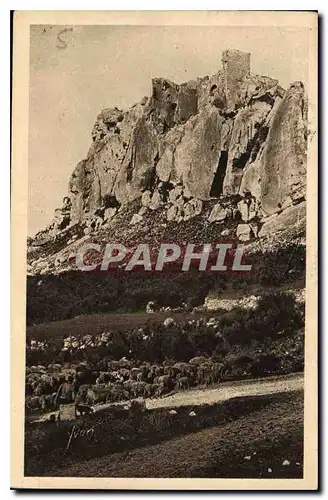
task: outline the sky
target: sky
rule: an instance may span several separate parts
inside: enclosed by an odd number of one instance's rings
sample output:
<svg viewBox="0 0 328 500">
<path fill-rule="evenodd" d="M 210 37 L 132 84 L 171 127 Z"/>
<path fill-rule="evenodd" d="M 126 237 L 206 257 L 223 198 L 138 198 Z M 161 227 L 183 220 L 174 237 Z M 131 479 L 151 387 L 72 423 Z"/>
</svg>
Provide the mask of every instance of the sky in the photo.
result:
<svg viewBox="0 0 328 500">
<path fill-rule="evenodd" d="M 123 109 L 132 105 L 151 92 L 151 78 L 164 77 L 179 83 L 195 78 L 213 74 L 221 68 L 221 51 L 228 49 L 237 49 L 251 53 L 251 72 L 276 78 L 284 88 L 294 81 L 301 80 L 307 88 L 308 78 L 308 29 L 272 27 L 172 26 L 31 26 L 30 38 L 29 125 L 29 153 L 28 157 L 29 185 L 28 234 L 31 236 L 51 222 L 55 209 L 61 207 L 63 197 L 67 195 L 69 178 L 77 163 L 85 157 L 91 144 L 91 132 L 97 116 L 102 109 L 116 106 Z"/>
</svg>

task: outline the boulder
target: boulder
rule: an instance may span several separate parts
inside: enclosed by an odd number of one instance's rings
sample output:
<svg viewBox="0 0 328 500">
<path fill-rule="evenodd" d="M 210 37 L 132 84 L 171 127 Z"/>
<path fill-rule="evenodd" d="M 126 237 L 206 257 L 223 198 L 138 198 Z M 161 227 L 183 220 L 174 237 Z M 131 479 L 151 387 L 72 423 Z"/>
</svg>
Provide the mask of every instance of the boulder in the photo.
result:
<svg viewBox="0 0 328 500">
<path fill-rule="evenodd" d="M 215 222 L 219 222 L 223 221 L 227 218 L 228 214 L 228 210 L 220 205 L 221 204 L 218 204 L 214 206 L 209 216 L 209 221 L 210 223 Z"/>
<path fill-rule="evenodd" d="M 237 206 L 241 217 L 242 221 L 246 222 L 250 221 L 258 216 L 258 205 L 254 197 L 247 197 L 238 202 Z"/>
<path fill-rule="evenodd" d="M 180 210 L 178 206 L 176 205 L 172 205 L 172 206 L 168 208 L 166 216 L 168 221 L 176 221 L 180 216 Z"/>
<path fill-rule="evenodd" d="M 147 207 L 150 205 L 152 197 L 152 194 L 150 190 L 147 190 L 142 193 L 141 200 L 142 206 Z"/>
<path fill-rule="evenodd" d="M 114 133 L 115 128 L 119 122 L 123 121 L 124 115 L 123 111 L 116 108 L 106 109 L 102 110 L 98 116 L 92 132 L 92 137 L 93 141 L 98 141 L 104 138 L 108 133 L 112 132 Z"/>
<path fill-rule="evenodd" d="M 130 225 L 133 225 L 138 224 L 143 221 L 143 217 L 138 213 L 133 215 L 131 220 L 130 221 Z"/>
<path fill-rule="evenodd" d="M 86 212 L 94 212 L 101 204 L 101 195 L 100 191 L 99 180 L 93 168 L 93 165 L 87 160 L 82 160 L 77 166 L 73 172 L 69 182 L 69 190 L 72 202 L 71 215 L 72 223 L 80 221 L 84 218 Z"/>
<path fill-rule="evenodd" d="M 150 202 L 148 206 L 151 210 L 156 210 L 162 206 L 163 204 L 163 202 L 160 194 L 159 191 L 155 190 L 153 194 Z"/>
<path fill-rule="evenodd" d="M 181 185 L 176 185 L 169 193 L 169 201 L 174 204 L 182 195 L 183 191 L 183 186 Z"/>
<path fill-rule="evenodd" d="M 237 233 L 237 238 L 241 241 L 249 241 L 251 238 L 251 226 L 248 224 L 239 224 L 238 223 L 236 235 Z"/>
<path fill-rule="evenodd" d="M 56 208 L 53 222 L 56 229 L 57 230 L 61 230 L 66 228 L 70 223 L 70 213 L 66 213 L 61 209 L 57 209 Z"/>
<path fill-rule="evenodd" d="M 190 364 L 195 365 L 200 365 L 206 362 L 207 360 L 208 359 L 203 356 L 196 356 L 198 357 L 191 358 L 189 361 Z"/>
<path fill-rule="evenodd" d="M 189 201 L 183 206 L 183 213 L 184 211 L 183 219 L 186 221 L 200 214 L 202 210 L 202 201 L 197 199 L 193 199 Z"/>
<path fill-rule="evenodd" d="M 243 200 L 238 203 L 238 209 L 240 213 L 241 217 L 241 218 L 244 222 L 248 222 L 249 218 L 249 207 L 248 200 Z"/>
<path fill-rule="evenodd" d="M 128 148 L 119 169 L 115 182 L 113 190 L 117 199 L 120 203 L 125 204 L 136 199 L 141 196 L 143 192 L 151 187 L 158 150 L 158 131 L 156 126 L 149 119 L 148 121 L 146 111 L 138 120 L 132 132 Z"/>
<path fill-rule="evenodd" d="M 179 85 L 165 78 L 152 78 L 152 94 L 149 107 L 151 108 L 153 113 L 158 119 L 157 127 L 159 132 L 163 132 L 165 129 L 170 128 L 175 124 L 175 120 L 176 110 L 178 103 Z"/>
<path fill-rule="evenodd" d="M 271 236 L 272 234 L 277 233 L 283 231 L 291 231 L 294 233 L 300 233 L 305 231 L 306 227 L 306 201 L 299 204 L 288 208 L 279 214 L 275 214 L 266 219 L 265 220 L 258 234 L 259 237 Z"/>
<path fill-rule="evenodd" d="M 154 313 L 155 311 L 155 302 L 151 301 L 149 301 L 146 306 L 146 313 L 149 314 Z"/>
<path fill-rule="evenodd" d="M 190 117 L 196 114 L 198 109 L 198 104 L 197 87 L 195 82 L 187 82 L 180 85 L 177 97 L 177 104 L 175 112 L 174 119 L 175 123 L 179 123 L 187 121 Z"/>
<path fill-rule="evenodd" d="M 182 187 L 182 183 L 179 180 L 177 172 L 175 168 L 175 152 L 178 145 L 181 141 L 185 130 L 185 125 L 178 125 L 173 128 L 167 131 L 165 135 L 160 138 L 159 147 L 159 155 L 160 157 L 156 165 L 156 174 L 158 178 L 162 181 L 166 182 L 170 181 L 174 185 L 180 184 Z"/>
</svg>

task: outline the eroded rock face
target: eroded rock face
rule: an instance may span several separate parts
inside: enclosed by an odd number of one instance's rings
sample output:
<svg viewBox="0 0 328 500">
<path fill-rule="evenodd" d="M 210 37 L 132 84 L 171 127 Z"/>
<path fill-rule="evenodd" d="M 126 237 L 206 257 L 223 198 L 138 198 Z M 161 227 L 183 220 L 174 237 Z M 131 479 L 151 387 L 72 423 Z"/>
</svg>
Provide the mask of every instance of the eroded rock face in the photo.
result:
<svg viewBox="0 0 328 500">
<path fill-rule="evenodd" d="M 296 82 L 289 87 L 278 107 L 271 124 L 263 154 L 263 161 L 261 167 L 261 201 L 263 213 L 270 215 L 282 208 L 292 205 L 295 200 L 299 201 L 305 196 L 306 178 L 306 124 L 304 96 L 304 85 L 300 82 Z"/>
<path fill-rule="evenodd" d="M 82 160 L 77 166 L 73 172 L 69 184 L 69 188 L 70 198 L 72 202 L 71 215 L 71 219 L 73 223 L 85 218 L 88 213 L 93 212 L 101 205 L 101 192 L 100 181 L 93 167 L 92 161 L 88 160 Z"/>
<path fill-rule="evenodd" d="M 218 159 L 221 148 L 221 128 L 224 121 L 216 107 L 210 106 L 205 106 L 197 116 L 192 118 L 185 124 L 183 137 L 174 152 L 174 168 L 178 181 L 182 182 L 186 195 L 190 197 L 197 197 L 204 200 L 209 198 L 211 186 L 218 164 Z"/>
<path fill-rule="evenodd" d="M 120 203 L 127 203 L 141 196 L 142 191 L 149 189 L 152 185 L 155 165 L 158 152 L 158 133 L 151 120 L 144 115 L 137 121 L 133 131 L 128 150 L 119 170 L 116 180 L 112 189 L 116 197 Z"/>
<path fill-rule="evenodd" d="M 98 141 L 102 139 L 111 132 L 115 133 L 115 129 L 119 123 L 123 121 L 124 115 L 123 111 L 116 108 L 113 109 L 106 109 L 102 111 L 98 116 L 92 132 L 92 137 L 93 141 Z"/>
<path fill-rule="evenodd" d="M 244 169 L 247 163 L 251 158 L 252 152 L 255 154 L 254 146 L 264 122 L 272 107 L 269 102 L 255 100 L 249 105 L 239 111 L 234 121 L 229 150 L 229 156 L 226 175 L 224 181 L 223 190 L 225 194 L 238 194 L 244 173 Z"/>
<path fill-rule="evenodd" d="M 285 92 L 273 78 L 250 74 L 250 54 L 231 50 L 222 53 L 222 68 L 214 74 L 179 84 L 164 78 L 153 78 L 151 95 L 125 111 L 115 108 L 103 110 L 98 116 L 92 132 L 92 143 L 86 158 L 79 163 L 72 174 L 69 183 L 68 202 L 56 211 L 52 231 L 60 231 L 67 226 L 81 223 L 86 227 L 91 227 L 87 221 L 91 220 L 94 228 L 111 221 L 121 206 L 126 206 L 141 198 L 132 224 L 140 222 L 147 211 L 164 210 L 166 220 L 176 222 L 187 221 L 201 214 L 206 203 L 215 198 L 217 202 L 206 215 L 208 223 L 220 223 L 238 217 L 237 237 L 246 241 L 257 236 L 259 223 L 262 219 L 300 203 L 305 200 L 307 130 L 306 99 L 303 83 L 296 82 Z M 259 236 L 267 231 L 269 221 L 265 221 Z M 223 200 L 235 199 L 230 204 Z"/>
</svg>

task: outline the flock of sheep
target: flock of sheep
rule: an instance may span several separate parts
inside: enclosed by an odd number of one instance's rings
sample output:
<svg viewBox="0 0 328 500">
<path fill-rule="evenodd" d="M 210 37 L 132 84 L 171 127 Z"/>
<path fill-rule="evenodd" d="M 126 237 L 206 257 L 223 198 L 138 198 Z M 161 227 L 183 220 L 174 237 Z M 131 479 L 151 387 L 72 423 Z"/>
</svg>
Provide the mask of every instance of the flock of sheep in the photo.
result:
<svg viewBox="0 0 328 500">
<path fill-rule="evenodd" d="M 93 370 L 85 363 L 66 367 L 59 364 L 52 364 L 47 367 L 41 366 L 34 366 L 26 368 L 26 406 L 28 411 L 39 410 L 54 410 L 54 403 L 57 390 L 69 375 L 74 375 L 73 385 L 75 396 L 75 403 L 83 405 L 92 405 L 116 402 L 137 398 L 157 397 L 168 393 L 174 390 L 183 390 L 193 386 L 218 383 L 223 375 L 224 365 L 216 362 L 210 358 L 200 356 L 193 358 L 188 362 L 153 364 L 144 362 L 139 367 L 133 366 L 133 362 L 125 358 L 118 361 L 109 361 L 107 365 L 107 371 L 99 371 Z"/>
<path fill-rule="evenodd" d="M 50 411 L 54 410 L 56 394 L 61 384 L 70 376 L 74 377 L 73 384 L 74 397 L 77 404 L 93 406 L 102 403 L 112 403 L 139 398 L 159 397 L 175 390 L 184 390 L 194 386 L 214 384 L 220 382 L 226 371 L 225 365 L 208 356 L 197 356 L 192 358 L 187 362 L 164 361 L 160 363 L 135 361 L 123 356 L 119 361 L 102 358 L 100 363 L 84 362 L 75 364 L 72 359 L 78 359 L 82 350 L 89 349 L 85 353 L 84 357 L 89 360 L 88 353 L 101 346 L 111 347 L 111 333 L 106 331 L 97 336 L 87 335 L 76 337 L 71 335 L 61 340 L 60 350 L 64 356 L 66 351 L 71 357 L 71 362 L 52 363 L 47 366 L 37 365 L 26 367 L 26 408 L 28 412 L 37 410 Z M 42 359 L 42 353 L 50 352 L 53 347 L 50 342 L 30 339 L 27 345 L 27 356 L 34 352 L 34 359 Z M 217 328 L 217 318 L 202 318 L 188 321 L 185 327 L 197 330 L 204 326 L 214 332 Z M 167 317 L 163 323 L 164 332 L 169 331 L 176 326 L 173 318 Z M 151 333 L 139 328 L 140 342 L 146 341 Z"/>
</svg>

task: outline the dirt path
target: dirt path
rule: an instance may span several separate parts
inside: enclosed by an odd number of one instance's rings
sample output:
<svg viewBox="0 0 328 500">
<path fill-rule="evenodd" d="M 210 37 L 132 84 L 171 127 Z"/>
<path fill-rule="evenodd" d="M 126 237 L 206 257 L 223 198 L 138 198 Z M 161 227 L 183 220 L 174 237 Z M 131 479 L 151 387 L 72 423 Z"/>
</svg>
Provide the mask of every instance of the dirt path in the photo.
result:
<svg viewBox="0 0 328 500">
<path fill-rule="evenodd" d="M 281 392 L 286 392 L 299 390 L 303 389 L 304 378 L 302 374 L 293 374 L 289 376 L 273 377 L 263 379 L 224 383 L 213 389 L 197 389 L 181 392 L 159 399 L 150 399 L 145 402 L 148 409 L 194 405 L 212 404 L 230 399 L 236 397 L 240 397 L 270 394 Z"/>
<path fill-rule="evenodd" d="M 146 407 L 149 409 L 185 406 L 194 406 L 206 404 L 213 404 L 218 402 L 222 402 L 235 397 L 240 397 L 270 394 L 278 393 L 301 390 L 303 389 L 304 379 L 303 373 L 297 373 L 288 375 L 254 379 L 244 381 L 228 382 L 223 383 L 213 388 L 192 389 L 179 392 L 160 398 L 152 398 L 146 400 Z M 99 411 L 112 406 L 109 404 L 103 404 L 94 407 L 94 411 Z M 128 403 L 122 402 L 121 405 Z"/>
</svg>

